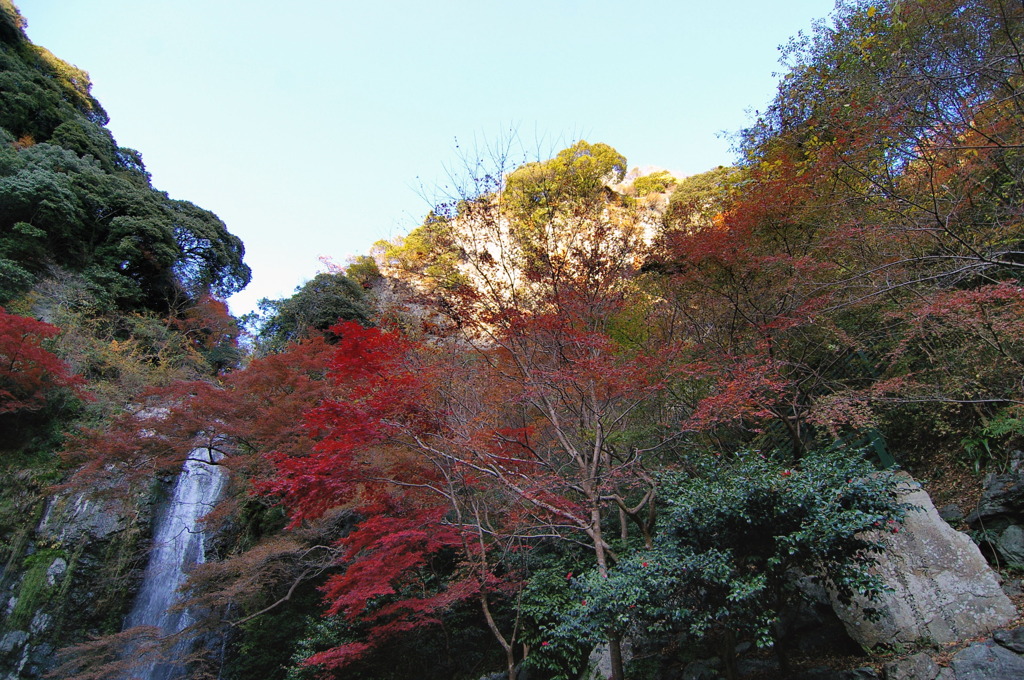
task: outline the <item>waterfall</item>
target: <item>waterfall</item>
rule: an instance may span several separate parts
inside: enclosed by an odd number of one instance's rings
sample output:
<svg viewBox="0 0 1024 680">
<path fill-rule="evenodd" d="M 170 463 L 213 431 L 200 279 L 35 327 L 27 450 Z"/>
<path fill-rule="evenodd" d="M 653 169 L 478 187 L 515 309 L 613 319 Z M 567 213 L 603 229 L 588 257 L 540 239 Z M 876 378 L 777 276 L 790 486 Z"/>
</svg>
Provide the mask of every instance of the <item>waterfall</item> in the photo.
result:
<svg viewBox="0 0 1024 680">
<path fill-rule="evenodd" d="M 124 627 L 151 626 L 159 629 L 161 636 L 177 633 L 194 623 L 194 619 L 187 610 L 169 611 L 181 597 L 178 590 L 185 581 L 188 570 L 193 566 L 204 562 L 205 542 L 199 520 L 209 513 L 220 496 L 226 481 L 226 472 L 216 463 L 222 455 L 201 447 L 192 451 L 184 462 L 171 499 L 155 525 L 153 545 L 140 589 Z M 146 680 L 171 680 L 183 677 L 185 670 L 180 662 L 191 650 L 193 640 L 183 639 L 176 644 L 166 659 L 136 669 L 130 677 Z"/>
</svg>

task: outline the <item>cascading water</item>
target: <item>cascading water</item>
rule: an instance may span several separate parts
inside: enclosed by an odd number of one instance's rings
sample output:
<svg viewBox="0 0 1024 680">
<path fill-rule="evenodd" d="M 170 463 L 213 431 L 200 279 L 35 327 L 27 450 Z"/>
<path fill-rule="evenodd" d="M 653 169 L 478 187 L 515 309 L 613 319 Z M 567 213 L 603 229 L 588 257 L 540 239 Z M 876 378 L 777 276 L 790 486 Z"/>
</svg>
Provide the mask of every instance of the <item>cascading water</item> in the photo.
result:
<svg viewBox="0 0 1024 680">
<path fill-rule="evenodd" d="M 194 449 L 189 455 L 176 482 L 171 500 L 155 525 L 154 543 L 139 592 L 124 627 L 150 626 L 158 628 L 161 636 L 179 633 L 193 623 L 194 619 L 187 610 L 170 611 L 180 597 L 179 589 L 185 581 L 188 570 L 193 566 L 204 562 L 205 546 L 200 520 L 211 511 L 221 494 L 226 481 L 226 472 L 217 462 L 222 456 L 209 449 Z M 192 640 L 184 639 L 177 643 L 163 659 L 135 669 L 130 677 L 145 680 L 171 680 L 183 677 L 185 669 L 181 662 L 191 649 Z"/>
</svg>

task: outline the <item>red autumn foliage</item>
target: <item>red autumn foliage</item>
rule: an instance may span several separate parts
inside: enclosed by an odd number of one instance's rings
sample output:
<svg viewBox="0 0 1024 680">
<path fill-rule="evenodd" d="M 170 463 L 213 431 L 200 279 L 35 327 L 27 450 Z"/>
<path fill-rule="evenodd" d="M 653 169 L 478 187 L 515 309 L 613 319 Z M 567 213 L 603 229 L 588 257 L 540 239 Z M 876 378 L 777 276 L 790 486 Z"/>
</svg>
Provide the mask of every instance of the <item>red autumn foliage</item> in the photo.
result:
<svg viewBox="0 0 1024 680">
<path fill-rule="evenodd" d="M 171 325 L 185 335 L 195 349 L 211 349 L 223 344 L 234 344 L 239 331 L 236 320 L 231 316 L 226 302 L 207 294 L 202 296 L 199 301 L 192 305 L 178 318 L 172 318 Z"/>
<path fill-rule="evenodd" d="M 317 655 L 310 661 L 338 668 L 371 652 L 378 641 L 432 620 L 453 604 L 475 596 L 511 660 L 513 648 L 490 618 L 488 597 L 517 586 L 514 574 L 495 575 L 488 552 L 501 541 L 579 534 L 593 542 L 602 570 L 614 556 L 600 526 L 606 506 L 616 507 L 650 539 L 653 481 L 643 468 L 643 457 L 633 448 L 618 449 L 609 434 L 631 427 L 633 414 L 651 405 L 671 378 L 672 344 L 615 342 L 605 328 L 610 318 L 623 310 L 622 302 L 606 298 L 590 301 L 568 289 L 561 291 L 550 312 L 508 310 L 491 329 L 486 343 L 416 342 L 394 331 L 340 324 L 332 329 L 339 339 L 330 366 L 333 395 L 308 413 L 306 423 L 318 442 L 308 455 L 273 457 L 279 475 L 262 487 L 283 499 L 296 523 L 312 520 L 331 507 L 347 506 L 364 518 L 345 541 L 344 570 L 324 587 L 329 611 L 357 619 L 369 627 L 366 640 Z M 426 591 L 412 586 L 442 554 L 450 563 L 446 581 Z"/>
<path fill-rule="evenodd" d="M 398 334 L 364 328 L 354 322 L 346 322 L 331 328 L 339 338 L 327 366 L 334 397 L 308 407 L 304 417 L 304 428 L 318 441 L 312 449 L 297 456 L 277 448 L 271 455 L 278 474 L 261 487 L 263 492 L 278 495 L 291 511 L 293 525 L 318 516 L 328 509 L 347 502 L 366 476 L 360 466 L 369 447 L 384 443 L 389 436 L 414 421 L 419 410 L 418 388 L 423 378 L 415 369 L 402 363 L 411 359 L 410 344 Z"/>
<path fill-rule="evenodd" d="M 347 507 L 360 519 L 350 533 L 338 543 L 341 570 L 322 587 L 328 615 L 342 615 L 367 627 L 365 641 L 342 645 L 309 658 L 308 663 L 336 669 L 364 657 L 393 636 L 439 621 L 442 613 L 473 598 L 481 604 L 492 630 L 502 639 L 489 612 L 489 596 L 513 586 L 515 579 L 497 579 L 489 567 L 487 535 L 503 522 L 478 515 L 481 474 L 464 464 L 468 459 L 452 433 L 453 413 L 431 388 L 443 383 L 443 352 L 394 332 L 346 322 L 331 328 L 338 340 L 328 366 L 331 395 L 307 412 L 303 423 L 315 442 L 309 451 L 275 451 L 271 456 L 277 474 L 259 486 L 261 492 L 279 497 L 290 511 L 293 526 L 315 520 L 332 507 Z"/>
<path fill-rule="evenodd" d="M 463 571 L 452 577 L 447 574 L 450 557 L 467 546 L 460 530 L 444 522 L 445 507 L 422 508 L 400 507 L 404 500 L 397 500 L 388 507 L 377 506 L 377 513 L 366 517 L 351 534 L 340 542 L 345 551 L 343 572 L 330 578 L 322 589 L 328 606 L 327 615 L 343 615 L 366 625 L 366 640 L 338 646 L 309 658 L 307 664 L 337 669 L 368 654 L 376 647 L 401 634 L 440 622 L 440 615 L 458 604 L 479 596 L 482 588 L 495 585 L 481 581 L 476 573 Z M 446 582 L 440 588 L 430 582 L 436 580 Z"/>
<path fill-rule="evenodd" d="M 153 475 L 176 472 L 189 452 L 195 447 L 210 447 L 229 454 L 240 448 L 255 454 L 266 454 L 272 451 L 300 454 L 313 448 L 311 436 L 303 424 L 303 414 L 325 398 L 329 385 L 325 379 L 330 346 L 320 337 L 289 346 L 286 352 L 255 359 L 244 369 L 225 374 L 217 381 L 178 381 L 164 388 L 152 389 L 142 395 L 141 403 L 101 429 L 85 430 L 82 435 L 68 442 L 63 455 L 80 466 L 70 484 L 81 488 L 102 487 L 101 479 L 147 480 Z M 230 455 L 221 462 L 226 466 L 244 469 L 246 476 L 261 478 L 271 471 L 261 455 L 237 456 Z"/>
<path fill-rule="evenodd" d="M 47 323 L 9 313 L 0 306 L 0 414 L 38 410 L 44 407 L 53 391 L 62 388 L 69 388 L 81 397 L 84 393 L 80 389 L 84 382 L 82 378 L 73 374 L 67 365 L 43 346 L 44 341 L 57 335 L 61 329 Z"/>
</svg>

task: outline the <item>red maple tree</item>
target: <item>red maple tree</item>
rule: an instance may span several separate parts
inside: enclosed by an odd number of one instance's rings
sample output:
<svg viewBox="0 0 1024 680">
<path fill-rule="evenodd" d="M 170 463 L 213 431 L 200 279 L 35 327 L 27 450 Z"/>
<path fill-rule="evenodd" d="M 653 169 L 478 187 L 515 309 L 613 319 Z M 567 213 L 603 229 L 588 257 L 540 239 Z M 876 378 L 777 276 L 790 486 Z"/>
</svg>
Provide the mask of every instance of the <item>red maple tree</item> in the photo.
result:
<svg viewBox="0 0 1024 680">
<path fill-rule="evenodd" d="M 43 408 L 55 390 L 62 388 L 69 388 L 79 395 L 85 394 L 80 389 L 84 382 L 81 377 L 73 374 L 68 366 L 44 346 L 45 341 L 57 335 L 61 330 L 52 324 L 9 313 L 0 306 L 0 414 L 39 410 Z"/>
</svg>

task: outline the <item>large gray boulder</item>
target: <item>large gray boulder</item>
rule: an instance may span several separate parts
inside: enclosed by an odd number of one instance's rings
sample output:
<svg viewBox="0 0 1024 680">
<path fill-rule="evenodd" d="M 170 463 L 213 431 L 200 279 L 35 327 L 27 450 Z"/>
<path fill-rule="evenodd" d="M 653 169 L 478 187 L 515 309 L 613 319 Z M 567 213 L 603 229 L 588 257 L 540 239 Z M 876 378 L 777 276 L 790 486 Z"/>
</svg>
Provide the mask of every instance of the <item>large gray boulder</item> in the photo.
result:
<svg viewBox="0 0 1024 680">
<path fill-rule="evenodd" d="M 984 547 L 993 559 L 1006 566 L 1024 567 L 1024 492 L 1024 453 L 1015 450 L 1011 468 L 1003 474 L 991 474 L 986 477 L 983 493 L 978 506 L 967 518 L 968 525 L 979 534 Z"/>
<path fill-rule="evenodd" d="M 1015 607 L 1002 591 L 996 577 L 977 547 L 967 536 L 953 529 L 940 518 L 929 496 L 908 474 L 899 489 L 901 501 L 917 507 L 908 513 L 904 524 L 897 533 L 883 532 L 882 537 L 887 549 L 880 557 L 876 570 L 892 590 L 882 594 L 878 601 L 858 604 L 877 608 L 882 616 L 876 621 L 867 620 L 859 606 L 845 607 L 833 598 L 836 611 L 851 637 L 865 647 L 870 648 L 880 644 L 909 643 L 925 640 L 941 643 L 987 634 L 1016 617 Z"/>
<path fill-rule="evenodd" d="M 1017 523 L 1024 519 L 1024 451 L 1012 451 L 1009 469 L 999 474 L 989 474 L 984 481 L 984 489 L 977 508 L 967 516 L 966 521 L 973 529 L 988 531 L 1000 531 L 1008 525 Z"/>
<path fill-rule="evenodd" d="M 1024 658 L 1017 654 L 997 644 L 990 642 L 972 644 L 959 652 L 954 656 L 950 665 L 955 680 L 1018 680 L 1024 677 Z"/>
<path fill-rule="evenodd" d="M 1024 626 L 1010 630 L 1000 630 L 995 632 L 993 636 L 995 642 L 1017 654 L 1024 654 Z"/>
</svg>

